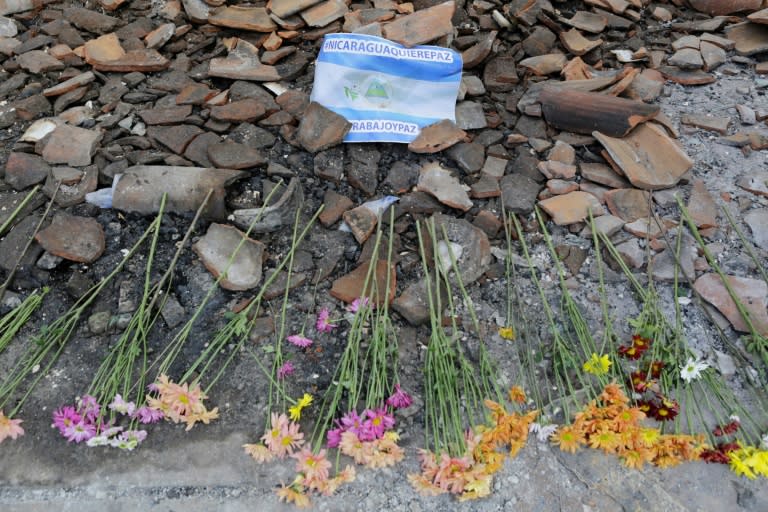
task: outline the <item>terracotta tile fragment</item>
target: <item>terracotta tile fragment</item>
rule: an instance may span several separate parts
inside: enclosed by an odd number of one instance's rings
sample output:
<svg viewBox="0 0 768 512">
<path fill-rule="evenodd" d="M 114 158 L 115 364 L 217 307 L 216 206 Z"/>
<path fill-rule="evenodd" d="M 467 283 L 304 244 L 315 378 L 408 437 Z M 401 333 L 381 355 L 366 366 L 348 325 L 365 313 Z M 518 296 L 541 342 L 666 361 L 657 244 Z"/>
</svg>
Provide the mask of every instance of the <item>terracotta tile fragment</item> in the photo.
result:
<svg viewBox="0 0 768 512">
<path fill-rule="evenodd" d="M 397 19 L 383 26 L 384 37 L 409 47 L 426 43 L 453 32 L 453 25 L 451 21 L 456 5 L 454 1 L 450 0 Z"/>
<path fill-rule="evenodd" d="M 436 153 L 467 139 L 467 133 L 461 129 L 452 121 L 446 119 L 437 123 L 424 127 L 416 138 L 408 145 L 408 149 L 415 153 Z"/>
<path fill-rule="evenodd" d="M 645 123 L 635 128 L 627 137 L 622 139 L 610 137 L 596 131 L 592 134 L 603 145 L 614 162 L 622 169 L 623 173 L 635 187 L 648 190 L 653 190 L 673 187 L 680 179 L 693 165 L 691 158 L 660 128 L 650 123 Z"/>
<path fill-rule="evenodd" d="M 267 12 L 266 8 L 261 7 L 227 6 L 218 8 L 211 12 L 208 18 L 208 22 L 214 25 L 236 29 L 263 32 L 271 32 L 278 28 Z"/>
</svg>

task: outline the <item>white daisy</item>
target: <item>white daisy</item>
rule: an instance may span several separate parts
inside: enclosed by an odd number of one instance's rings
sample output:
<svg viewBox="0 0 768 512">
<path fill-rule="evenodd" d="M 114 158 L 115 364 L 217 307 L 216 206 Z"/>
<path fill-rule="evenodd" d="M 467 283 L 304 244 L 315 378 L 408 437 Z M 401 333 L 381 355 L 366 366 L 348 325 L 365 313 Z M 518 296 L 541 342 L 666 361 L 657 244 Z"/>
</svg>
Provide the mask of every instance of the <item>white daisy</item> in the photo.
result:
<svg viewBox="0 0 768 512">
<path fill-rule="evenodd" d="M 547 442 L 551 436 L 557 429 L 557 424 L 552 424 L 542 425 L 536 422 L 532 422 L 529 427 L 529 433 L 535 433 L 539 442 Z"/>
<path fill-rule="evenodd" d="M 708 364 L 700 360 L 695 360 L 692 358 L 688 358 L 687 362 L 681 367 L 680 375 L 682 379 L 688 383 L 699 378 L 703 370 L 709 368 Z"/>
</svg>

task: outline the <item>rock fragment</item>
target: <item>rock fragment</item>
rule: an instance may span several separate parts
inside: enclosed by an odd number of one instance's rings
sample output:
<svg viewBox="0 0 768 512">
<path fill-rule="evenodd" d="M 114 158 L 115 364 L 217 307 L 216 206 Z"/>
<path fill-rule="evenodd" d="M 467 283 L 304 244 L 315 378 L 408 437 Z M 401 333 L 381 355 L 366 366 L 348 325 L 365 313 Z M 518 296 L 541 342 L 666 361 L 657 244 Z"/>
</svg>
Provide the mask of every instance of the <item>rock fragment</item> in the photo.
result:
<svg viewBox="0 0 768 512">
<path fill-rule="evenodd" d="M 311 102 L 307 108 L 300 122 L 297 134 L 297 140 L 308 152 L 315 153 L 331 147 L 340 144 L 352 126 L 345 118 L 315 102 Z"/>
<path fill-rule="evenodd" d="M 105 248 L 105 235 L 102 227 L 95 219 L 70 215 L 60 211 L 54 217 L 50 225 L 38 233 L 35 238 L 45 250 L 55 255 L 71 261 L 86 263 L 91 263 L 101 256 Z"/>
<path fill-rule="evenodd" d="M 417 188 L 417 190 L 429 193 L 435 197 L 442 203 L 454 208 L 466 211 L 472 207 L 473 203 L 459 180 L 454 177 L 438 163 L 431 163 L 426 165 L 422 168 Z"/>
<path fill-rule="evenodd" d="M 225 289 L 235 291 L 241 291 L 255 288 L 261 280 L 264 244 L 246 237 L 244 233 L 231 226 L 212 223 L 205 234 L 192 248 L 202 261 L 205 266 L 217 279 L 222 276 L 218 284 Z"/>
</svg>

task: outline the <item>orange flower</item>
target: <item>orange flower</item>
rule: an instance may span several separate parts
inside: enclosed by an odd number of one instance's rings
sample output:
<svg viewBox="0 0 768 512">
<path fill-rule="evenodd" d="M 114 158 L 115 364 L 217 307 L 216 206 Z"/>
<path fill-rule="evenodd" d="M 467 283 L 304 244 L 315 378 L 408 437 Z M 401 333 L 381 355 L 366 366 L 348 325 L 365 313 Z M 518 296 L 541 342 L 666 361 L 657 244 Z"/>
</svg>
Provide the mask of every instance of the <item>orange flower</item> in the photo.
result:
<svg viewBox="0 0 768 512">
<path fill-rule="evenodd" d="M 523 405 L 526 401 L 526 395 L 522 387 L 516 385 L 511 387 L 509 391 L 509 396 L 510 400 L 519 404 Z"/>
<path fill-rule="evenodd" d="M 597 449 L 601 449 L 606 452 L 610 452 L 616 449 L 620 441 L 619 437 L 616 432 L 606 428 L 604 428 L 589 437 L 589 446 Z"/>
<path fill-rule="evenodd" d="M 559 446 L 562 451 L 574 453 L 578 450 L 579 444 L 583 444 L 585 441 L 583 435 L 578 431 L 573 428 L 573 426 L 562 426 L 550 438 L 553 444 Z"/>
</svg>

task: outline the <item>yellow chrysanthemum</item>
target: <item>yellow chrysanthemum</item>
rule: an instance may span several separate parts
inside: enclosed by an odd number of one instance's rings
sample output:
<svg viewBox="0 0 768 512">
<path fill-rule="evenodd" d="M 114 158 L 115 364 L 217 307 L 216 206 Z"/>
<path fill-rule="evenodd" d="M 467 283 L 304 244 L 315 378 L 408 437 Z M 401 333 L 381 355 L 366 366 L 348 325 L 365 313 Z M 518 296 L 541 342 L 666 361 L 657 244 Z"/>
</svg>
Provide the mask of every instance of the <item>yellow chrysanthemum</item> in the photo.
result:
<svg viewBox="0 0 768 512">
<path fill-rule="evenodd" d="M 511 341 L 515 339 L 516 335 L 514 327 L 510 326 L 506 326 L 504 327 L 500 327 L 498 331 L 499 335 L 504 339 Z"/>
<path fill-rule="evenodd" d="M 593 352 L 590 359 L 585 362 L 583 366 L 584 371 L 599 376 L 608 373 L 609 369 L 612 364 L 607 354 L 600 356 Z"/>
</svg>

